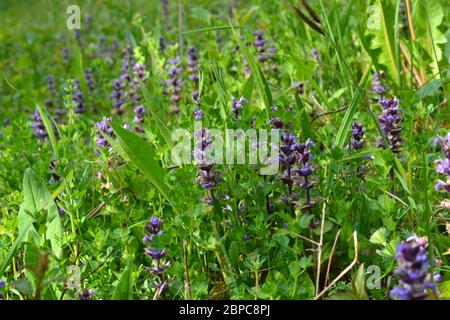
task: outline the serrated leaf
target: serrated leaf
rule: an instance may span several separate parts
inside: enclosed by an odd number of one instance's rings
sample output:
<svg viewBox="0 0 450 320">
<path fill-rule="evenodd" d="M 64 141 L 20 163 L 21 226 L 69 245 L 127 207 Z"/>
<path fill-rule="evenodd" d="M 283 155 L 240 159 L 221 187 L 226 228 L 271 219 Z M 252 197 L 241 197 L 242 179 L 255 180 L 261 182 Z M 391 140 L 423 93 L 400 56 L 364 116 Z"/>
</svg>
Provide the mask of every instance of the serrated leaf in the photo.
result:
<svg viewBox="0 0 450 320">
<path fill-rule="evenodd" d="M 395 10 L 390 1 L 384 0 L 377 0 L 374 5 L 370 6 L 368 10 L 369 14 L 367 22 L 367 32 L 372 35 L 371 46 L 372 49 L 377 50 L 377 54 L 372 53 L 372 57 L 380 64 L 384 66 L 397 85 L 399 84 L 398 69 L 395 51 L 399 51 L 394 47 L 399 45 L 394 42 L 395 37 L 394 32 Z"/>
<path fill-rule="evenodd" d="M 413 18 L 417 43 L 419 45 L 423 47 L 425 52 L 429 54 L 431 62 L 429 64 L 433 74 L 439 74 L 438 62 L 443 58 L 443 52 L 439 45 L 446 43 L 447 40 L 445 36 L 439 29 L 444 19 L 444 11 L 439 1 L 437 0 L 428 0 L 426 1 L 415 1 L 411 3 L 415 5 L 413 9 Z M 447 10 L 448 8 L 448 2 L 447 4 Z"/>
</svg>

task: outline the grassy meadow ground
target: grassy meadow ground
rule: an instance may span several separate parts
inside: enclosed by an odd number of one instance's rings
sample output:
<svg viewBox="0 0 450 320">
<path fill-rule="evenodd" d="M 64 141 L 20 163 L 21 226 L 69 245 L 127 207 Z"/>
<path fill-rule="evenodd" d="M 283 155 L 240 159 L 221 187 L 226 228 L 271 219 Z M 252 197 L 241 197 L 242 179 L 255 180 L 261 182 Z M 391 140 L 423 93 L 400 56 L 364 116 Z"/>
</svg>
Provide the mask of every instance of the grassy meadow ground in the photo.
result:
<svg viewBox="0 0 450 320">
<path fill-rule="evenodd" d="M 19 1 L 1 0 L 0 11 L 0 299 L 14 300 L 33 299 L 158 299 L 165 300 L 200 299 L 449 299 L 450 295 L 450 115 L 448 104 L 450 88 L 450 18 L 447 0 L 347 0 L 273 1 L 253 0 Z M 279 143 L 252 142 L 234 156 L 244 155 L 245 162 L 206 161 L 219 132 L 254 129 L 274 133 Z M 273 160 L 261 155 L 255 164 L 248 161 L 266 147 L 279 153 Z M 69 29 L 77 23 L 77 10 L 67 12 L 68 5 L 77 5 L 80 11 L 80 29 Z M 265 175 L 263 168 L 275 162 L 277 171 Z M 174 150 L 187 157 L 188 161 L 177 161 Z M 181 149 L 179 141 L 189 141 Z"/>
</svg>

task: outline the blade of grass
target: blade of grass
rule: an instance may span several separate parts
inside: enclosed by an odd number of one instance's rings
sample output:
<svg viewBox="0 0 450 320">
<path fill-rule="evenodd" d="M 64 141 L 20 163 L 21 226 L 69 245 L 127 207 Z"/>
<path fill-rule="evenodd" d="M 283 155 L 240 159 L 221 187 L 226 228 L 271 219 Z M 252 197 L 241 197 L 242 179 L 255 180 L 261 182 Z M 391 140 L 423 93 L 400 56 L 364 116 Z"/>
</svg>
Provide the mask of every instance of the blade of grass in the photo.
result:
<svg viewBox="0 0 450 320">
<path fill-rule="evenodd" d="M 356 111 L 358 105 L 367 87 L 368 83 L 368 78 L 369 72 L 372 66 L 368 64 L 358 87 L 342 120 L 335 139 L 334 143 L 334 147 L 342 148 L 347 138 L 348 132 L 354 115 Z"/>
<path fill-rule="evenodd" d="M 53 149 L 56 157 L 58 157 L 58 151 L 56 139 L 53 126 L 47 114 L 47 113 L 42 106 L 38 105 L 37 104 L 38 111 L 42 120 L 50 140 Z"/>
</svg>

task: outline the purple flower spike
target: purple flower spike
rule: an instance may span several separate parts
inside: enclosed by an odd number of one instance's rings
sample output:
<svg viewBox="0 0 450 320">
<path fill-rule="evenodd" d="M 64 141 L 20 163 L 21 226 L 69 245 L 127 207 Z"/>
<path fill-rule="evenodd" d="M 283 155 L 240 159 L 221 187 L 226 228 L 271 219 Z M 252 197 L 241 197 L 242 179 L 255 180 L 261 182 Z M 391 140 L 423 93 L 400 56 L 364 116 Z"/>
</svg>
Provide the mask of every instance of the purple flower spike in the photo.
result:
<svg viewBox="0 0 450 320">
<path fill-rule="evenodd" d="M 39 113 L 39 111 L 37 107 L 32 117 L 32 128 L 35 135 L 40 141 L 45 140 L 48 136 L 47 132 L 46 131 L 45 126 Z"/>
<path fill-rule="evenodd" d="M 272 118 L 271 120 L 270 118 L 269 124 L 275 129 L 282 129 L 283 127 L 283 122 L 278 118 Z"/>
<path fill-rule="evenodd" d="M 443 151 L 445 158 L 436 161 L 436 173 L 446 176 L 446 182 L 439 180 L 435 186 L 436 191 L 444 190 L 450 193 L 450 132 L 443 138 L 439 137 L 435 139 L 435 145 L 440 145 Z"/>
<path fill-rule="evenodd" d="M 86 83 L 90 93 L 92 94 L 94 92 L 96 84 L 93 74 L 92 70 L 88 68 L 84 70 L 85 80 L 86 78 Z"/>
<path fill-rule="evenodd" d="M 114 108 L 112 113 L 121 116 L 125 111 L 124 107 L 125 101 L 125 93 L 124 91 L 125 85 L 122 79 L 115 79 L 112 85 L 113 91 L 110 95 L 111 100 L 112 98 Z"/>
<path fill-rule="evenodd" d="M 391 291 L 391 297 L 400 299 L 401 300 L 423 300 L 429 298 L 432 294 L 437 295 L 436 284 L 432 281 L 432 277 L 429 270 L 430 266 L 427 250 L 427 237 L 421 238 L 414 236 L 409 238 L 398 246 L 395 258 L 399 265 L 395 272 L 395 274 L 399 280 L 399 285 Z"/>
<path fill-rule="evenodd" d="M 318 48 L 312 48 L 311 51 L 311 55 L 312 59 L 320 63 L 321 59 L 321 56 L 317 49 Z"/>
<path fill-rule="evenodd" d="M 144 227 L 147 233 L 143 239 L 144 245 L 149 244 L 144 250 L 145 255 L 149 257 L 153 261 L 153 266 L 146 268 L 147 272 L 157 277 L 157 281 L 153 285 L 162 293 L 168 289 L 168 285 L 164 278 L 164 273 L 170 266 L 170 262 L 162 262 L 167 253 L 167 249 L 158 249 L 152 246 L 154 237 L 162 234 L 161 225 L 162 227 L 162 222 L 160 218 L 156 217 L 151 217 L 148 224 Z"/>
<path fill-rule="evenodd" d="M 98 146 L 101 147 L 111 147 L 109 143 L 105 138 L 104 135 L 106 135 L 110 137 L 113 137 L 113 131 L 109 124 L 112 120 L 112 118 L 108 118 L 104 117 L 101 121 L 96 123 L 97 131 L 97 136 L 96 141 Z"/>
<path fill-rule="evenodd" d="M 382 129 L 390 147 L 392 151 L 396 154 L 400 153 L 401 142 L 402 144 L 401 132 L 402 128 L 401 123 L 403 119 L 398 106 L 399 99 L 393 98 L 391 99 L 383 99 L 379 100 L 379 104 L 381 105 L 383 109 L 381 114 L 378 118 Z M 378 144 L 381 148 L 385 149 L 384 140 L 380 137 L 378 140 Z"/>
<path fill-rule="evenodd" d="M 81 90 L 81 88 L 80 83 L 78 79 L 74 79 L 73 84 L 74 90 L 72 100 L 75 104 L 75 108 L 74 112 L 80 114 L 85 112 L 86 111 L 83 94 Z"/>
<path fill-rule="evenodd" d="M 200 120 L 204 118 L 204 115 L 202 110 L 198 108 L 193 111 L 193 115 L 195 120 Z"/>
<path fill-rule="evenodd" d="M 233 118 L 234 120 L 238 120 L 239 118 L 239 110 L 243 108 L 243 103 L 248 103 L 248 99 L 242 97 L 238 100 L 235 99 L 235 97 L 232 97 L 232 108 Z"/>
<path fill-rule="evenodd" d="M 196 182 L 200 184 L 203 188 L 208 189 L 216 187 L 220 181 L 219 173 L 214 167 L 214 163 L 209 157 L 209 152 L 212 144 L 211 135 L 208 129 L 203 128 L 193 134 L 196 138 L 196 142 L 195 147 L 193 154 L 196 163 L 199 169 L 199 174 L 196 179 Z"/>
<path fill-rule="evenodd" d="M 90 289 L 84 289 L 77 293 L 79 297 L 80 300 L 92 300 L 92 296 L 97 294 L 98 293 L 94 290 Z"/>
<path fill-rule="evenodd" d="M 351 144 L 354 150 L 358 150 L 363 148 L 365 143 L 363 139 L 365 134 L 365 130 L 363 129 L 363 125 L 355 122 L 353 123 L 352 124 L 352 132 L 353 132 L 351 140 Z"/>
<path fill-rule="evenodd" d="M 187 68 L 189 75 L 189 79 L 195 83 L 193 84 L 197 84 L 198 80 L 199 66 L 199 56 L 198 52 L 195 47 L 192 46 L 188 48 L 188 57 Z"/>
<path fill-rule="evenodd" d="M 371 87 L 372 92 L 378 93 L 382 96 L 386 95 L 385 94 L 385 89 L 382 84 L 380 78 L 380 74 L 382 78 L 384 76 L 384 72 L 382 70 L 380 73 L 376 72 L 374 73 L 372 83 L 372 89 Z"/>
<path fill-rule="evenodd" d="M 167 85 L 169 89 L 170 100 L 175 107 L 175 113 L 179 112 L 178 106 L 181 99 L 182 85 L 182 74 L 183 70 L 182 68 L 181 61 L 178 57 L 168 61 L 170 66 L 168 74 L 169 74 L 169 78 L 167 82 Z"/>
<path fill-rule="evenodd" d="M 143 132 L 144 130 L 143 126 L 144 122 L 144 118 L 145 114 L 146 111 L 144 106 L 140 105 L 136 107 L 134 111 L 135 116 L 134 117 L 134 121 L 135 125 L 134 130 L 138 132 Z"/>
</svg>

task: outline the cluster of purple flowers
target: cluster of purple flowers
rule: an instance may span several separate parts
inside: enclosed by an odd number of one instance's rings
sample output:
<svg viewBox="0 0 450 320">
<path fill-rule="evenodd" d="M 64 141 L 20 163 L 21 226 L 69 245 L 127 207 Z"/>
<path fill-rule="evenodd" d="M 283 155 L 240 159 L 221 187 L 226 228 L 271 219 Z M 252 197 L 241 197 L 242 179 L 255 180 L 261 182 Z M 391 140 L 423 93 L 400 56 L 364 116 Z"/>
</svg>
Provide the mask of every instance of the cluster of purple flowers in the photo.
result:
<svg viewBox="0 0 450 320">
<path fill-rule="evenodd" d="M 170 18 L 169 14 L 170 12 L 169 5 L 169 1 L 167 0 L 160 0 L 161 8 L 163 19 L 165 25 L 168 26 Z"/>
<path fill-rule="evenodd" d="M 382 96 L 384 96 L 386 91 L 384 87 L 381 82 L 381 78 L 384 78 L 384 72 L 382 71 L 378 72 L 380 73 L 376 72 L 374 73 L 372 82 L 372 86 L 371 91 L 379 94 Z"/>
<path fill-rule="evenodd" d="M 164 279 L 164 273 L 170 266 L 170 262 L 166 261 L 165 263 L 163 260 L 167 253 L 166 249 L 157 249 L 152 246 L 154 237 L 162 234 L 162 230 L 161 227 L 162 223 L 160 218 L 156 217 L 151 217 L 148 224 L 145 225 L 146 234 L 143 239 L 144 245 L 149 244 L 149 246 L 145 248 L 145 254 L 152 259 L 153 265 L 152 267 L 146 268 L 147 272 L 157 277 L 157 280 L 154 284 L 154 286 L 157 290 L 158 296 L 162 294 L 167 291 L 168 287 L 168 283 Z"/>
<path fill-rule="evenodd" d="M 121 80 L 126 82 L 127 83 L 131 82 L 130 70 L 130 66 L 133 62 L 133 51 L 131 47 L 132 46 L 127 46 L 124 50 L 124 57 L 122 61 L 121 72 Z"/>
<path fill-rule="evenodd" d="M 199 169 L 199 174 L 196 179 L 196 182 L 200 184 L 204 189 L 210 189 L 216 187 L 220 181 L 220 177 L 218 171 L 214 167 L 214 163 L 210 157 L 209 153 L 211 150 L 211 146 L 212 142 L 211 138 L 211 134 L 209 130 L 205 128 L 203 128 L 193 133 L 196 138 L 195 148 L 193 154 L 195 162 Z M 208 200 L 213 201 L 213 198 Z"/>
<path fill-rule="evenodd" d="M 400 31 L 406 36 L 407 36 L 408 24 L 407 19 L 406 8 L 404 0 L 401 0 L 399 6 L 402 23 L 401 24 Z"/>
<path fill-rule="evenodd" d="M 436 192 L 442 189 L 450 193 L 450 134 L 449 132 L 445 138 L 439 138 L 435 139 L 435 145 L 439 144 L 443 151 L 445 158 L 437 161 L 436 168 L 436 172 L 446 176 L 446 182 L 439 179 L 435 187 Z"/>
<path fill-rule="evenodd" d="M 232 97 L 232 108 L 233 118 L 234 120 L 238 120 L 239 118 L 239 110 L 243 108 L 243 103 L 248 103 L 248 99 L 244 98 L 246 97 L 242 97 L 238 100 L 234 97 Z"/>
<path fill-rule="evenodd" d="M 135 107 L 134 112 L 135 116 L 134 117 L 134 121 L 135 125 L 134 130 L 138 132 L 143 132 L 144 130 L 143 126 L 144 122 L 144 118 L 146 111 L 145 107 L 141 105 Z"/>
<path fill-rule="evenodd" d="M 193 112 L 193 116 L 195 120 L 199 120 L 203 119 L 204 115 L 202 110 L 200 107 L 200 97 L 199 92 L 197 89 L 193 91 L 192 95 L 192 99 L 197 106 L 195 110 Z"/>
<path fill-rule="evenodd" d="M 266 45 L 267 40 L 264 37 L 264 35 L 262 31 L 259 30 L 253 33 L 255 38 L 253 44 L 257 49 L 258 54 L 257 57 L 258 61 L 262 63 L 274 59 L 273 56 L 276 52 L 276 47 L 272 46 L 271 46 L 267 48 Z M 274 63 L 271 67 L 272 70 L 276 70 L 278 66 Z"/>
<path fill-rule="evenodd" d="M 166 42 L 164 36 L 161 35 L 159 38 L 159 49 L 161 53 L 165 53 L 164 52 L 166 48 Z"/>
<path fill-rule="evenodd" d="M 46 107 L 49 108 L 49 109 L 54 107 L 54 103 L 53 98 L 57 96 L 58 94 L 56 88 L 55 79 L 53 75 L 48 75 L 46 78 L 47 87 L 49 94 L 50 92 L 51 97 L 48 97 L 45 102 Z"/>
<path fill-rule="evenodd" d="M 320 63 L 321 60 L 321 56 L 318 50 L 316 49 L 318 48 L 312 48 L 311 51 L 311 58 L 319 63 Z"/>
<path fill-rule="evenodd" d="M 88 289 L 86 288 L 82 290 L 78 292 L 77 293 L 77 294 L 80 300 L 92 300 L 92 296 L 97 294 L 98 293 L 94 290 L 92 289 Z"/>
<path fill-rule="evenodd" d="M 97 137 L 96 141 L 98 146 L 101 147 L 107 147 L 111 148 L 111 146 L 104 136 L 105 135 L 110 136 L 108 137 L 113 137 L 113 131 L 110 125 L 109 124 L 112 120 L 112 118 L 108 118 L 104 117 L 101 121 L 96 123 L 97 133 Z"/>
<path fill-rule="evenodd" d="M 92 69 L 88 68 L 87 67 L 84 71 L 84 74 L 86 81 L 87 86 L 90 94 L 93 94 L 96 86 L 96 82 L 93 75 Z"/>
<path fill-rule="evenodd" d="M 403 120 L 398 104 L 398 99 L 394 98 L 389 99 L 380 99 L 379 102 L 383 109 L 381 114 L 378 118 L 390 148 L 396 154 L 400 153 L 401 142 L 402 144 L 401 132 L 402 128 L 401 123 Z M 378 140 L 378 144 L 381 148 L 385 149 L 386 147 L 384 141 L 381 137 Z"/>
<path fill-rule="evenodd" d="M 45 126 L 40 115 L 38 108 L 36 108 L 34 113 L 32 117 L 32 128 L 35 135 L 41 141 L 46 139 L 48 135 L 46 131 Z"/>
<path fill-rule="evenodd" d="M 133 67 L 133 78 L 131 83 L 130 84 L 130 90 L 129 95 L 133 101 L 135 105 L 138 105 L 141 100 L 141 97 L 139 92 L 140 90 L 140 83 L 145 81 L 146 79 L 144 65 L 140 63 L 136 63 Z"/>
<path fill-rule="evenodd" d="M 64 64 L 67 65 L 69 64 L 69 49 L 66 47 L 64 47 L 61 51 L 61 56 Z"/>
<path fill-rule="evenodd" d="M 113 114 L 119 115 L 122 115 L 125 111 L 124 107 L 125 101 L 125 94 L 124 90 L 125 86 L 124 82 L 119 78 L 114 80 L 112 85 L 113 91 L 110 95 L 110 97 L 113 101 L 113 107 L 114 105 Z"/>
<path fill-rule="evenodd" d="M 395 258 L 399 265 L 394 274 L 399 278 L 399 285 L 394 288 L 391 292 L 391 297 L 400 299 L 401 300 L 423 300 L 429 298 L 431 293 L 437 296 L 436 284 L 432 281 L 440 281 L 440 275 L 436 274 L 433 278 L 430 273 L 430 263 L 427 252 L 427 248 L 428 242 L 426 237 L 422 237 L 412 236 L 398 246 Z"/>
<path fill-rule="evenodd" d="M 299 143 L 294 135 L 285 130 L 281 135 L 281 143 L 279 153 L 279 162 L 283 171 L 277 177 L 288 187 L 288 194 L 282 197 L 283 202 L 290 205 L 292 209 L 292 203 L 299 198 L 293 192 L 293 186 L 296 185 L 301 187 L 306 190 L 306 207 L 310 206 L 310 197 L 309 190 L 314 185 L 309 182 L 308 177 L 313 173 L 315 169 L 311 162 L 313 155 L 310 149 L 314 144 L 311 139 L 307 139 L 307 141 Z M 278 129 L 284 128 L 281 120 L 277 118 L 274 118 L 269 121 L 273 128 Z M 290 213 L 294 214 L 293 209 Z"/>
<path fill-rule="evenodd" d="M 353 149 L 355 150 L 359 150 L 363 148 L 365 143 L 364 139 L 365 131 L 362 126 L 364 125 L 354 122 L 352 124 L 352 133 L 351 144 Z"/>
<path fill-rule="evenodd" d="M 112 113 L 121 116 L 125 111 L 124 105 L 127 94 L 126 93 L 126 87 L 130 84 L 131 80 L 130 71 L 130 65 L 132 58 L 132 50 L 130 46 L 127 46 L 124 51 L 124 57 L 122 61 L 121 74 L 119 78 L 114 80 L 112 86 L 113 91 L 110 95 L 111 100 L 112 98 L 114 108 Z"/>
<path fill-rule="evenodd" d="M 255 38 L 253 45 L 257 48 L 258 54 L 257 59 L 261 62 L 263 62 L 269 59 L 270 58 L 266 53 L 265 43 L 268 41 L 264 38 L 264 35 L 262 31 L 259 30 L 253 33 Z"/>
<path fill-rule="evenodd" d="M 136 63 L 133 68 L 133 73 L 134 79 L 133 77 L 132 83 L 130 87 L 130 95 L 135 105 L 134 110 L 134 121 L 135 125 L 134 129 L 138 132 L 143 132 L 144 130 L 143 128 L 144 118 L 146 111 L 145 107 L 140 103 L 141 97 L 139 93 L 141 85 L 147 78 L 145 71 L 144 65 L 140 63 Z"/>
<path fill-rule="evenodd" d="M 78 114 L 84 113 L 86 111 L 84 99 L 83 94 L 81 90 L 81 86 L 79 81 L 78 79 L 74 79 L 73 84 L 73 90 L 74 88 L 72 99 L 75 105 L 75 109 L 74 112 Z"/>
<path fill-rule="evenodd" d="M 57 120 L 64 116 L 65 112 L 61 105 L 59 101 L 60 96 L 57 90 L 56 85 L 55 79 L 53 75 L 48 75 L 46 79 L 48 92 L 49 92 L 50 96 L 46 99 L 45 104 L 47 108 L 52 109 L 54 108 L 54 112 L 55 114 L 54 118 Z"/>
<path fill-rule="evenodd" d="M 6 283 L 5 281 L 0 279 L 0 290 L 1 290 L 6 287 Z M 0 300 L 3 300 L 4 298 L 4 293 L 2 292 L 0 292 Z"/>
<path fill-rule="evenodd" d="M 199 70 L 199 56 L 198 52 L 195 47 L 192 46 L 188 48 L 188 55 L 187 70 L 189 74 L 189 79 L 194 82 L 195 86 L 199 80 L 198 76 Z"/>
<path fill-rule="evenodd" d="M 182 70 L 181 60 L 177 57 L 177 58 L 168 60 L 170 66 L 169 73 L 169 78 L 167 82 L 167 86 L 169 87 L 170 97 L 170 101 L 175 105 L 174 113 L 177 113 L 179 111 L 178 106 L 180 99 L 181 101 L 182 81 L 182 74 L 183 68 Z"/>
</svg>

